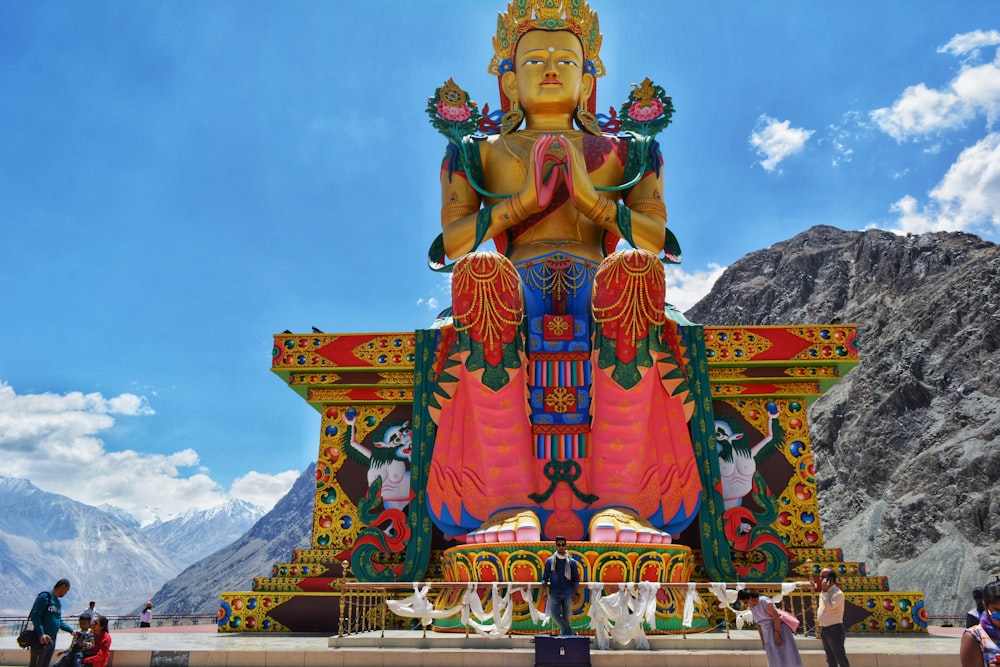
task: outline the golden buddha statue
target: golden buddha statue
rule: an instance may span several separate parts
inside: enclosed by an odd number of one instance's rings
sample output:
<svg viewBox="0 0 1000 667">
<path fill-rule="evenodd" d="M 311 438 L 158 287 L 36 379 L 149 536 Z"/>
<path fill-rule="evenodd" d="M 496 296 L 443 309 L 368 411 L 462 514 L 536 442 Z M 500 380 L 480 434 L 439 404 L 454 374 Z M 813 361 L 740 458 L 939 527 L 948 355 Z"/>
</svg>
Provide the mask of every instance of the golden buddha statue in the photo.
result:
<svg viewBox="0 0 1000 667">
<path fill-rule="evenodd" d="M 429 409 L 437 428 L 427 492 L 434 521 L 447 534 L 474 542 L 529 542 L 561 535 L 573 540 L 667 543 L 696 517 L 702 493 L 687 425 L 692 412 L 676 325 L 664 313 L 665 274 L 657 254 L 675 243 L 666 228 L 662 161 L 656 141 L 636 135 L 602 133 L 595 116 L 597 77 L 603 74 L 597 16 L 584 0 L 515 0 L 499 18 L 491 72 L 499 77 L 503 117 L 497 134 L 468 136 L 450 146 L 441 170 L 441 249 L 453 260 L 453 327 L 442 333 L 438 384 Z M 450 98 L 440 94 L 439 108 L 463 120 L 455 87 Z M 478 251 L 480 243 L 492 238 L 497 252 Z M 622 238 L 629 248 L 615 251 Z"/>
</svg>

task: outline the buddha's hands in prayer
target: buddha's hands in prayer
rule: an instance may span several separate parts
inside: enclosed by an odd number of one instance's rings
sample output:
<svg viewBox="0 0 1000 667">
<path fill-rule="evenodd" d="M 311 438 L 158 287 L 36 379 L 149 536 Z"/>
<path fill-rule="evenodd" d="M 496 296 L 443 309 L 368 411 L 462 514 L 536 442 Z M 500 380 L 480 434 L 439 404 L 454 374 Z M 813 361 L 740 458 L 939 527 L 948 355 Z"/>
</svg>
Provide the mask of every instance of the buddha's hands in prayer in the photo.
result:
<svg viewBox="0 0 1000 667">
<path fill-rule="evenodd" d="M 594 209 L 599 197 L 586 166 L 586 161 L 580 149 L 567 139 L 563 141 L 568 159 L 567 171 L 569 180 L 568 185 L 571 200 L 575 208 L 585 216 Z"/>
<path fill-rule="evenodd" d="M 528 177 L 524 188 L 520 194 L 522 205 L 530 212 L 545 209 L 551 202 L 560 183 L 565 183 L 571 200 L 575 208 L 584 213 L 592 209 L 598 200 L 598 196 L 586 167 L 586 162 L 581 152 L 568 138 L 555 134 L 544 134 L 536 141 L 528 169 Z"/>
</svg>

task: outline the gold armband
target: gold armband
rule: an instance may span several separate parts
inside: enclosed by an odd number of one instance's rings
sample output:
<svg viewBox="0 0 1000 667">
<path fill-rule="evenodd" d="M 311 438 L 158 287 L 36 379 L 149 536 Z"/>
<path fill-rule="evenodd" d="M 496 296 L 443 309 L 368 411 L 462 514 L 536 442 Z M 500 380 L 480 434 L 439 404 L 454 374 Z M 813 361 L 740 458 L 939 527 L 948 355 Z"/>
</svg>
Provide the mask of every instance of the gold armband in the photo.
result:
<svg viewBox="0 0 1000 667">
<path fill-rule="evenodd" d="M 667 215 L 666 207 L 662 200 L 658 198 L 646 198 L 630 202 L 629 206 L 633 211 L 659 218 L 666 219 Z"/>
<path fill-rule="evenodd" d="M 446 224 L 462 218 L 477 212 L 479 209 L 479 203 L 463 201 L 450 201 L 443 205 L 441 211 L 441 218 L 442 224 Z"/>
</svg>

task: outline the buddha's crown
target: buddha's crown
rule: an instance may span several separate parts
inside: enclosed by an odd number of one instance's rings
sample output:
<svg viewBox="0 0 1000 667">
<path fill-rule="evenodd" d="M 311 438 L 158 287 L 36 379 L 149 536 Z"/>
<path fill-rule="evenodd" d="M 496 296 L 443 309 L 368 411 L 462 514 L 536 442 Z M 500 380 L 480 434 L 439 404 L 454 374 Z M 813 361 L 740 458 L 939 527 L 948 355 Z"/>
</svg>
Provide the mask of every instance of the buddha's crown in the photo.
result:
<svg viewBox="0 0 1000 667">
<path fill-rule="evenodd" d="M 605 71 L 599 56 L 602 39 L 596 12 L 592 11 L 585 0 L 512 0 L 506 13 L 499 14 L 496 34 L 493 39 L 495 53 L 488 70 L 490 74 L 500 75 L 513 69 L 513 61 L 517 40 L 529 30 L 569 31 L 577 35 L 583 46 L 586 71 L 597 77 L 604 75 Z"/>
</svg>

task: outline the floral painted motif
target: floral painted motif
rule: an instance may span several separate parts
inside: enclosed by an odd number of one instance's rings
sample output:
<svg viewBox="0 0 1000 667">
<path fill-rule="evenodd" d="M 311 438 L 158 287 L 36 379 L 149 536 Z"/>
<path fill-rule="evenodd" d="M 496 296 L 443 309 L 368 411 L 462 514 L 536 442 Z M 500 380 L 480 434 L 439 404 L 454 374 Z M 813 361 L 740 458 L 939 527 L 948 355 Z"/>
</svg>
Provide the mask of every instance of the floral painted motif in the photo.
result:
<svg viewBox="0 0 1000 667">
<path fill-rule="evenodd" d="M 456 145 L 461 145 L 462 137 L 475 133 L 481 115 L 477 103 L 469 99 L 469 95 L 450 78 L 447 82 L 436 90 L 434 96 L 428 99 L 427 112 L 431 118 L 431 122 L 434 127 Z"/>
<path fill-rule="evenodd" d="M 620 111 L 621 119 L 621 129 L 641 134 L 647 136 L 653 136 L 663 130 L 670 124 L 673 111 L 672 97 L 667 96 L 663 88 L 654 84 L 647 76 L 640 85 L 633 84 L 633 89 Z"/>
</svg>

